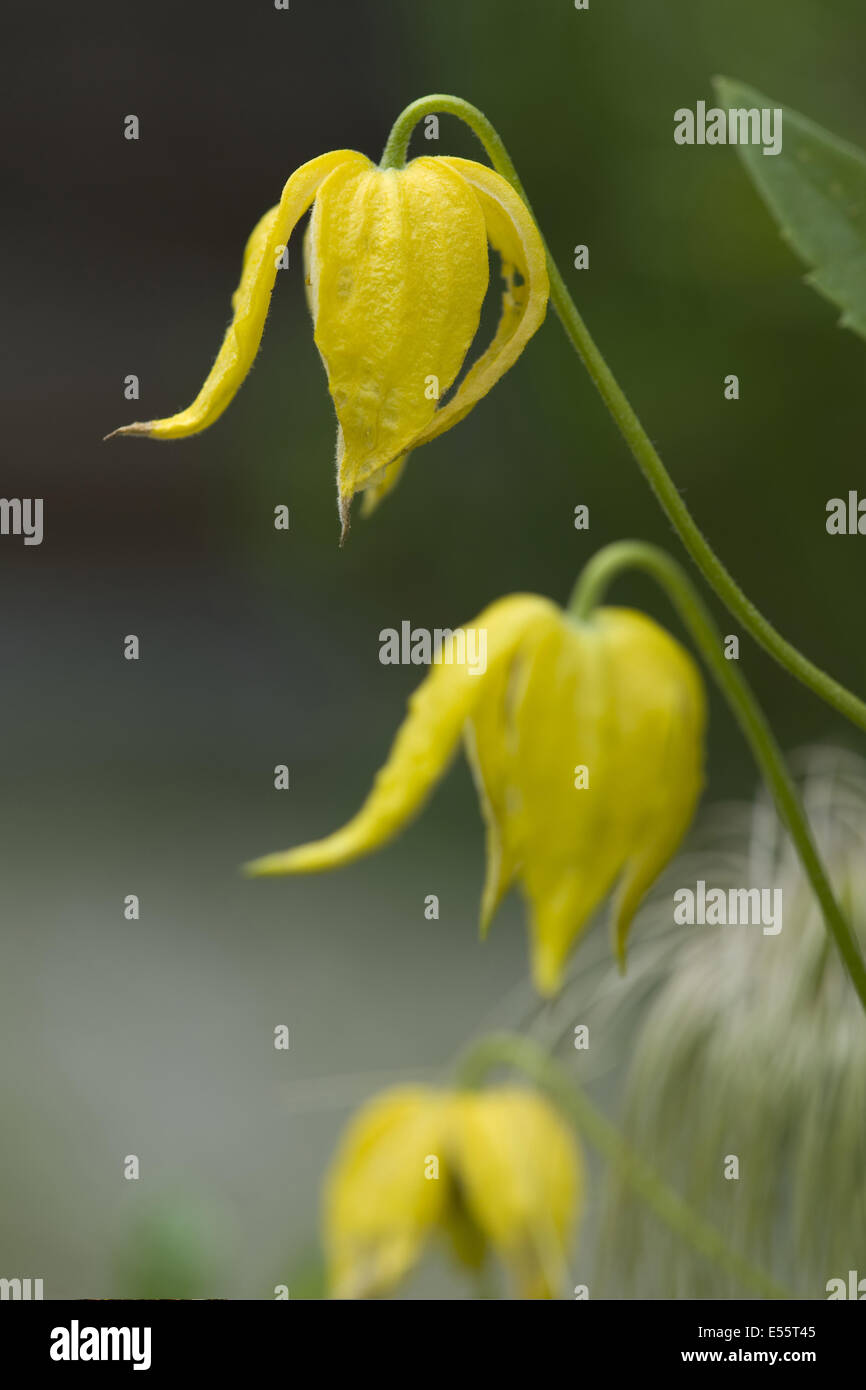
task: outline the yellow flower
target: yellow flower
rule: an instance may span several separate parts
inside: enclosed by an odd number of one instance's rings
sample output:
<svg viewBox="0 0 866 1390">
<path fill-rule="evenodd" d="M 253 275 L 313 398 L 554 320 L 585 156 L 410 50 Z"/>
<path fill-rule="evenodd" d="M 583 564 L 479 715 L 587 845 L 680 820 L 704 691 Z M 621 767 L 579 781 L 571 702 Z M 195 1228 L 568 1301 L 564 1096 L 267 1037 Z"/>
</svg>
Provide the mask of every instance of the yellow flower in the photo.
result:
<svg viewBox="0 0 866 1390">
<path fill-rule="evenodd" d="M 547 1101 L 529 1090 L 511 1087 L 455 1092 L 416 1087 L 389 1091 L 363 1106 L 344 1133 L 326 1183 L 324 1198 L 325 1239 L 331 1288 L 335 1298 L 358 1298 L 388 1291 L 413 1268 L 434 1231 L 446 1235 L 457 1258 L 470 1268 L 480 1268 L 490 1247 L 511 1273 L 521 1298 L 555 1298 L 563 1283 L 567 1245 L 583 1186 L 580 1153 L 570 1131 Z"/>
<path fill-rule="evenodd" d="M 612 920 L 615 949 L 623 966 L 628 929 L 641 898 L 675 850 L 690 821 L 701 790 L 705 701 L 702 680 L 689 654 L 655 622 L 633 610 L 602 608 L 580 623 L 545 598 L 515 594 L 491 605 L 470 626 L 487 632 L 487 670 L 475 675 L 466 664 L 435 664 L 410 701 L 407 716 L 361 810 L 346 826 L 324 839 L 257 860 L 247 870 L 256 875 L 314 872 L 342 865 L 384 844 L 413 817 L 445 770 L 463 734 L 487 826 L 487 874 L 480 914 L 483 934 L 509 885 L 519 880 L 529 908 L 533 980 L 541 993 L 557 991 L 568 953 L 597 906 L 618 882 Z"/>
<path fill-rule="evenodd" d="M 279 204 L 264 215 L 247 242 L 240 284 L 232 300 L 234 316 L 212 370 L 191 406 L 173 417 L 125 426 L 115 434 L 141 434 L 163 439 L 195 434 L 213 423 L 227 407 L 251 366 L 259 346 L 280 259 L 296 222 L 313 205 L 305 246 L 309 302 L 337 416 L 338 500 L 344 531 L 353 494 L 368 489 L 377 499 L 395 482 L 407 452 L 435 437 L 463 418 L 513 363 L 544 318 L 549 290 L 544 247 L 530 214 L 510 185 L 493 170 L 473 161 L 448 157 L 420 157 L 400 170 L 381 170 L 360 153 L 339 149 L 299 167 L 286 184 Z M 476 333 L 488 281 L 488 241 L 500 255 L 504 289 L 501 320 L 493 342 L 471 367 L 451 399 L 439 405 L 459 373 Z"/>
</svg>

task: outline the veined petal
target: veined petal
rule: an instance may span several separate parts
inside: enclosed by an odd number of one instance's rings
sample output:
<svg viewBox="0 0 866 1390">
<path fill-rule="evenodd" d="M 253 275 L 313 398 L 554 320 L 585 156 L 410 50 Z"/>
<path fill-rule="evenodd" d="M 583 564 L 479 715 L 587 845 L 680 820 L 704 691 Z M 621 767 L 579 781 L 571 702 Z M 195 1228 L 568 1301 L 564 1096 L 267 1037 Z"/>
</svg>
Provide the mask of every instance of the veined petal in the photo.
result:
<svg viewBox="0 0 866 1390">
<path fill-rule="evenodd" d="M 559 988 L 563 967 L 575 941 L 623 871 L 627 870 L 616 915 L 620 945 L 639 898 L 670 856 L 690 820 L 699 791 L 703 697 L 700 679 L 690 658 L 668 634 L 645 616 L 627 610 L 601 609 L 588 624 L 574 624 L 565 617 L 522 655 L 526 671 L 511 713 L 518 750 L 499 770 L 506 839 L 529 906 L 533 977 L 540 992 L 551 995 Z"/>
<path fill-rule="evenodd" d="M 520 883 L 529 908 L 532 970 L 535 985 L 543 995 L 558 990 L 563 965 L 576 938 L 614 882 L 626 852 L 621 834 L 613 833 L 615 818 L 605 788 L 612 786 L 617 755 L 613 712 L 608 702 L 603 644 L 590 628 L 577 628 L 561 615 L 525 657 L 526 671 L 512 713 L 515 748 L 507 769 L 507 832 L 520 860 Z M 585 766 L 589 771 L 589 787 L 576 787 Z"/>
<path fill-rule="evenodd" d="M 614 900 L 611 923 L 614 949 L 621 968 L 625 969 L 627 937 L 631 922 L 642 898 L 676 850 L 693 817 L 703 786 L 703 753 L 706 718 L 706 701 L 703 683 L 693 660 L 669 634 L 638 613 L 627 615 L 652 629 L 644 634 L 647 668 L 652 660 L 657 696 L 651 715 L 653 729 L 647 728 L 644 756 L 646 777 L 642 796 L 640 824 L 635 827 L 634 849 L 628 860 Z M 624 626 L 621 631 L 632 654 L 618 663 L 621 680 L 634 659 L 634 638 L 627 636 Z"/>
<path fill-rule="evenodd" d="M 336 1298 L 358 1298 L 385 1291 L 401 1279 L 417 1261 L 430 1230 L 442 1222 L 450 1188 L 446 1154 L 451 1103 L 449 1096 L 420 1086 L 391 1090 L 364 1106 L 352 1120 L 339 1145 L 324 1188 L 324 1226 L 331 1290 Z M 439 1177 L 426 1176 L 431 1157 L 439 1160 Z"/>
<path fill-rule="evenodd" d="M 486 633 L 486 672 L 473 675 L 467 664 L 435 664 L 410 699 L 408 713 L 396 737 L 387 761 L 378 774 L 371 791 L 360 811 L 345 827 L 322 840 L 261 858 L 248 865 L 246 871 L 255 876 L 315 872 L 345 864 L 385 844 L 417 813 L 454 755 L 465 721 L 476 706 L 486 682 L 495 676 L 525 629 L 553 607 L 548 601 L 531 595 L 514 595 L 493 604 L 475 619 L 471 626 Z"/>
<path fill-rule="evenodd" d="M 519 739 L 513 716 L 523 697 L 523 686 L 532 664 L 531 653 L 551 630 L 558 631 L 561 620 L 560 610 L 550 602 L 521 635 L 513 650 L 511 659 L 490 675 L 480 700 L 464 728 L 464 746 L 479 798 L 486 829 L 486 869 L 480 916 L 480 934 L 485 937 L 499 904 L 521 869 L 522 849 L 512 833 L 513 821 L 510 816 L 515 790 L 511 769 L 513 760 L 520 756 Z"/>
<path fill-rule="evenodd" d="M 355 170 L 372 167 L 366 157 L 351 150 L 339 150 L 320 156 L 297 169 L 285 185 L 279 204 L 264 214 L 248 239 L 244 255 L 241 279 L 232 299 L 233 317 L 213 367 L 193 403 L 180 413 L 162 420 L 137 423 L 118 429 L 114 434 L 140 434 L 161 439 L 180 437 L 198 433 L 213 423 L 229 404 L 252 365 L 260 343 L 276 276 L 279 252 L 288 241 L 295 224 L 311 204 L 322 181 L 340 165 Z"/>
<path fill-rule="evenodd" d="M 386 466 L 363 488 L 361 511 L 362 517 L 367 518 L 377 509 L 380 503 L 398 483 L 404 471 L 409 455 L 405 453 Z M 312 289 L 312 249 L 311 242 L 312 218 L 305 229 L 303 240 L 303 253 L 305 294 L 311 315 L 315 316 Z M 338 424 L 337 461 L 338 479 L 340 470 L 344 448 L 341 429 Z M 347 516 L 343 516 L 343 532 L 345 536 Z"/>
<path fill-rule="evenodd" d="M 416 447 L 435 438 L 461 420 L 514 363 L 545 317 L 549 288 L 545 249 L 539 232 L 527 208 L 510 184 L 495 171 L 474 161 L 442 155 L 434 159 L 436 163 L 450 166 L 471 184 L 483 210 L 488 239 L 500 255 L 505 286 L 500 323 L 493 341 L 468 372 L 451 400 L 439 410 L 413 443 Z M 516 285 L 515 271 L 520 275 L 522 284 Z"/>
<path fill-rule="evenodd" d="M 477 329 L 488 277 L 485 225 L 479 201 L 467 183 L 443 160 L 417 159 L 401 170 L 366 169 L 346 179 L 339 170 L 323 184 L 314 208 L 310 237 L 310 278 L 316 342 L 323 357 L 344 443 L 339 479 L 340 504 L 344 519 L 352 496 L 408 450 L 434 414 L 438 400 L 455 380 Z"/>
<path fill-rule="evenodd" d="M 522 1298 L 551 1299 L 560 1292 L 565 1271 L 566 1249 L 583 1187 L 581 1156 L 570 1130 L 548 1101 L 528 1090 L 505 1087 L 466 1093 L 455 1099 L 454 1163 L 461 1194 L 469 1215 L 514 1275 Z"/>
</svg>

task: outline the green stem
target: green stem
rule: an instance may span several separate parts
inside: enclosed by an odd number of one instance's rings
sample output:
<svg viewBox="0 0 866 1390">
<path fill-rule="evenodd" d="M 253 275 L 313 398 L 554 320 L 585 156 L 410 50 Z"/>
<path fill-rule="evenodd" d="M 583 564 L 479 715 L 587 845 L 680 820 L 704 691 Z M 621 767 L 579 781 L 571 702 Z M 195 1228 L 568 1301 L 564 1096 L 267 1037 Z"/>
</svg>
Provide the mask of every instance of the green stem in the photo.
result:
<svg viewBox="0 0 866 1390">
<path fill-rule="evenodd" d="M 558 267 L 546 244 L 551 299 L 569 340 L 583 362 L 651 488 L 686 549 L 718 597 L 768 653 L 790 673 L 861 729 L 866 730 L 866 703 L 805 657 L 797 648 L 787 641 L 752 603 L 717 556 L 691 514 L 658 453 L 594 341 L 575 304 Z M 406 107 L 394 124 L 382 157 L 382 168 L 403 167 L 413 127 L 429 113 L 453 114 L 467 124 L 482 144 L 495 170 L 510 183 L 531 212 L 531 206 L 506 148 L 493 126 L 480 110 L 459 98 L 438 94 L 422 98 Z"/>
<path fill-rule="evenodd" d="M 494 1067 L 506 1066 L 519 1070 L 547 1094 L 583 1137 L 593 1144 L 629 1186 L 665 1224 L 696 1251 L 753 1292 L 769 1300 L 787 1299 L 793 1296 L 763 1271 L 728 1246 L 720 1232 L 691 1208 L 646 1161 L 634 1152 L 615 1128 L 555 1060 L 530 1038 L 505 1033 L 492 1035 L 475 1044 L 463 1058 L 458 1071 L 458 1082 L 467 1087 L 477 1087 Z"/>
<path fill-rule="evenodd" d="M 728 702 L 773 795 L 780 818 L 787 828 L 822 910 L 825 922 L 866 1011 L 866 967 L 856 938 L 835 897 L 830 881 L 814 842 L 807 819 L 774 734 L 735 661 L 728 660 L 724 654 L 722 637 L 683 568 L 662 550 L 643 542 L 629 541 L 606 546 L 588 562 L 577 581 L 568 611 L 581 622 L 588 619 L 612 580 L 625 568 L 638 568 L 649 574 L 664 590 L 693 639 L 721 691 Z"/>
</svg>

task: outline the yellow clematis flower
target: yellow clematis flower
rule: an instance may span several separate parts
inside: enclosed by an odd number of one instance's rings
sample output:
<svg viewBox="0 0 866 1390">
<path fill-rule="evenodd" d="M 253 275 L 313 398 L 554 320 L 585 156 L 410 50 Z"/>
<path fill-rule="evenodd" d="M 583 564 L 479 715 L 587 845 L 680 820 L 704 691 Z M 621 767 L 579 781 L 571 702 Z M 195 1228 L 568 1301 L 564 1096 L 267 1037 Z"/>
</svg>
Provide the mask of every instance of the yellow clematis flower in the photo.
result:
<svg viewBox="0 0 866 1390">
<path fill-rule="evenodd" d="M 216 360 L 197 397 L 188 408 L 166 419 L 132 424 L 113 432 L 165 439 L 195 434 L 213 423 L 227 407 L 249 370 L 258 349 L 280 260 L 296 222 L 313 205 L 305 248 L 309 304 L 337 415 L 338 502 L 345 533 L 353 494 L 367 489 L 375 501 L 394 485 L 406 454 L 459 422 L 512 364 L 544 318 L 548 295 L 546 259 L 540 235 L 522 200 L 498 173 L 474 161 L 450 157 L 419 157 L 400 170 L 379 168 L 357 151 L 340 150 L 317 157 L 297 170 L 285 185 L 279 204 L 264 215 L 250 237 L 244 254 L 241 280 L 232 301 L 234 315 Z M 447 402 L 439 403 L 456 380 L 478 328 L 482 302 L 488 286 L 488 242 L 500 255 L 504 288 L 501 319 L 494 338 Z"/>
<path fill-rule="evenodd" d="M 581 1155 L 571 1132 L 548 1102 L 530 1090 L 507 1086 L 481 1091 L 441 1091 L 416 1086 L 388 1091 L 362 1107 L 343 1136 L 326 1182 L 324 1197 L 325 1241 L 331 1289 L 336 1298 L 360 1298 L 389 1291 L 415 1266 L 433 1233 L 444 1234 L 458 1260 L 469 1268 L 479 1269 L 491 1248 L 510 1272 L 520 1298 L 552 1299 L 562 1288 L 568 1242 L 583 1188 Z"/>
<path fill-rule="evenodd" d="M 486 672 L 473 675 L 467 665 L 436 664 L 410 699 L 407 717 L 362 809 L 346 826 L 324 839 L 257 860 L 247 867 L 254 876 L 314 872 L 340 866 L 384 844 L 418 812 L 463 738 L 480 797 L 487 830 L 487 872 L 480 916 L 483 935 L 509 885 L 518 880 L 529 906 L 532 972 L 539 992 L 555 994 L 570 950 L 599 903 L 618 884 L 612 917 L 615 950 L 623 967 L 628 929 L 641 898 L 675 850 L 689 824 L 701 790 L 706 696 L 692 657 L 654 621 L 633 610 L 599 607 L 587 621 L 578 621 L 541 596 L 513 595 L 492 604 L 471 625 L 487 632 Z"/>
</svg>

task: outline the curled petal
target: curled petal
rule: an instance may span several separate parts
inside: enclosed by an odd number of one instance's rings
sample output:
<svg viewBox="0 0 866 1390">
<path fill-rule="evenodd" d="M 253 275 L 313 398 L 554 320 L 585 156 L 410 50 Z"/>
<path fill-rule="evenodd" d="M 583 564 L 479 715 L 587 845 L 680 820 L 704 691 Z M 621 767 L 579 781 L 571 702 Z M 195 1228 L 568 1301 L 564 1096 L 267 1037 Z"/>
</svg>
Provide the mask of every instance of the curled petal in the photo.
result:
<svg viewBox="0 0 866 1390">
<path fill-rule="evenodd" d="M 321 840 L 256 860 L 247 866 L 247 872 L 255 876 L 315 872 L 345 864 L 385 844 L 415 816 L 452 759 L 465 723 L 476 705 L 486 684 L 507 660 L 525 628 L 554 607 L 548 601 L 529 595 L 515 595 L 493 604 L 475 619 L 472 626 L 486 633 L 487 668 L 485 674 L 473 675 L 467 664 L 435 664 L 409 701 L 409 712 L 397 734 L 386 764 L 380 769 L 368 798 L 358 813 L 344 828 Z"/>
<path fill-rule="evenodd" d="M 500 255 L 505 286 L 500 322 L 493 341 L 468 372 L 451 400 L 440 409 L 414 442 L 414 448 L 434 439 L 460 421 L 514 363 L 545 317 L 549 288 L 545 248 L 532 216 L 510 184 L 495 171 L 474 161 L 442 156 L 434 161 L 452 168 L 470 183 L 481 205 L 490 243 Z"/>
<path fill-rule="evenodd" d="M 323 155 L 305 164 L 293 173 L 284 188 L 279 204 L 265 213 L 250 236 L 245 250 L 240 283 L 232 298 L 233 318 L 213 366 L 196 398 L 186 410 L 166 419 L 132 424 L 117 430 L 114 434 L 139 434 L 162 439 L 188 436 L 202 431 L 214 422 L 228 406 L 251 367 L 260 343 L 276 276 L 280 252 L 287 243 L 295 224 L 311 204 L 322 181 L 336 168 L 343 165 L 355 170 L 371 166 L 366 156 L 347 150 L 340 150 Z"/>
</svg>

